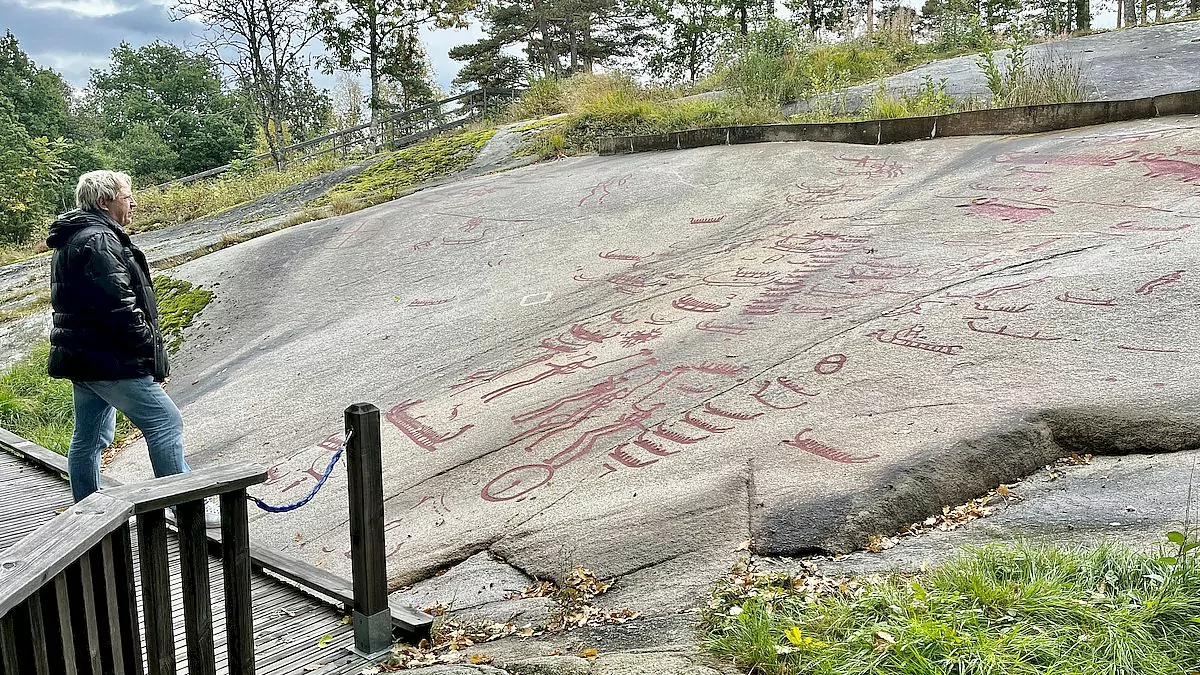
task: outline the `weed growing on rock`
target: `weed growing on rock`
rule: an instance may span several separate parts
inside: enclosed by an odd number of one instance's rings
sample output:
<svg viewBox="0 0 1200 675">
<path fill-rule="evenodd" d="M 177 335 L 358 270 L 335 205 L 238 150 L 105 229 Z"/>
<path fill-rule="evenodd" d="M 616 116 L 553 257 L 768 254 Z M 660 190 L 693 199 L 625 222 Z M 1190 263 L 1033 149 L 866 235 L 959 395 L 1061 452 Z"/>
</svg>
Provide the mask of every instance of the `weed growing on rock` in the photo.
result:
<svg viewBox="0 0 1200 675">
<path fill-rule="evenodd" d="M 967 675 L 990 673 L 1137 673 L 1147 675 L 1188 672 L 1200 666 L 1200 569 L 1180 566 L 1111 543 L 1088 549 L 1019 543 L 968 550 L 935 570 L 918 574 L 824 577 L 810 565 L 793 574 L 760 573 L 744 562 L 716 586 L 703 618 L 705 641 L 710 650 L 756 672 L 771 674 L 961 673 Z"/>
</svg>

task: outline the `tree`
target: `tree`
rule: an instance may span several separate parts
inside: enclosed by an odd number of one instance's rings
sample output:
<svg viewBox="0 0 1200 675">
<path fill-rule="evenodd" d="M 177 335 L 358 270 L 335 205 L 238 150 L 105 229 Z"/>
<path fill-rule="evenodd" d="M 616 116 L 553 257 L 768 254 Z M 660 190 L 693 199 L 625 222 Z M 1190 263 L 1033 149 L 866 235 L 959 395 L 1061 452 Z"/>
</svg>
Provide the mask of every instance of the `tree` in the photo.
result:
<svg viewBox="0 0 1200 675">
<path fill-rule="evenodd" d="M 277 167 L 282 168 L 285 159 L 282 153 L 288 109 L 288 88 L 295 80 L 297 73 L 308 73 L 303 51 L 319 34 L 309 15 L 312 9 L 305 0 L 175 0 L 174 11 L 178 17 L 192 17 L 206 28 L 204 44 L 209 57 L 234 72 L 241 87 L 247 94 L 255 109 L 257 120 Z"/>
<path fill-rule="evenodd" d="M 17 39 L 9 30 L 0 39 L 0 97 L 9 101 L 15 111 L 16 119 L 30 136 L 54 138 L 65 134 L 69 124 L 69 112 L 70 88 L 62 78 L 52 70 L 38 67 L 21 49 Z"/>
<path fill-rule="evenodd" d="M 243 100 L 224 91 L 217 64 L 204 55 L 186 53 L 177 46 L 159 42 L 135 49 L 124 43 L 113 49 L 111 62 L 107 69 L 93 71 L 86 93 L 114 156 L 126 160 L 124 166 L 139 178 L 160 181 L 205 170 L 227 163 L 247 138 L 247 125 L 253 120 Z"/>
<path fill-rule="evenodd" d="M 655 76 L 685 77 L 692 83 L 709 71 L 727 38 L 732 35 L 736 24 L 731 18 L 725 0 L 648 0 L 647 6 L 660 28 L 648 66 Z"/>
<path fill-rule="evenodd" d="M 404 101 L 415 98 L 420 85 L 425 82 L 424 53 L 419 40 L 419 28 L 424 25 L 443 27 L 466 27 L 463 18 L 471 0 L 315 0 L 314 25 L 318 27 L 331 54 L 325 65 L 353 72 L 367 71 L 369 78 L 369 106 L 372 124 L 372 138 L 378 137 L 378 125 L 387 107 L 381 95 L 381 78 L 388 75 L 402 88 Z"/>
<path fill-rule="evenodd" d="M 58 208 L 56 197 L 58 188 L 65 179 L 69 167 L 63 157 L 67 144 L 60 138 L 51 141 L 44 136 L 34 138 L 19 120 L 17 111 L 8 97 L 0 97 L 0 243 L 23 244 Z"/>
</svg>

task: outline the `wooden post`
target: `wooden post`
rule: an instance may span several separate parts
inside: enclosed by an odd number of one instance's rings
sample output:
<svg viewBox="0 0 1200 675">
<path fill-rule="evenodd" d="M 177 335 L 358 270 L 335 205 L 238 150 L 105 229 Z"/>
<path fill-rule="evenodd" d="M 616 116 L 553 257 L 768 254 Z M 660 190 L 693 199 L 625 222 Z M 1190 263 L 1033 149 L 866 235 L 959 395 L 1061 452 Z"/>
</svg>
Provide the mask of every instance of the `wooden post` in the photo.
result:
<svg viewBox="0 0 1200 675">
<path fill-rule="evenodd" d="M 144 629 L 149 675 L 175 675 L 176 660 L 173 627 L 170 579 L 165 518 L 162 510 L 140 514 L 137 519 L 138 540 L 142 586 Z M 85 599 L 90 591 L 90 576 L 84 587 Z"/>
<path fill-rule="evenodd" d="M 215 675 L 216 671 L 212 622 L 212 610 L 204 506 L 202 499 L 179 504 L 176 508 L 178 517 L 179 558 L 183 592 L 186 642 L 189 675 Z"/>
<path fill-rule="evenodd" d="M 251 566 L 246 492 L 244 488 L 220 495 L 222 525 L 222 548 L 228 660 L 228 672 L 232 675 L 253 675 L 255 670 L 251 585 Z"/>
<path fill-rule="evenodd" d="M 358 403 L 345 409 L 345 427 L 347 435 L 346 456 L 348 480 L 352 573 L 354 602 L 353 619 L 356 651 L 365 656 L 376 657 L 388 651 L 392 645 L 391 616 L 388 604 L 384 533 L 381 449 L 380 432 L 380 411 L 374 404 Z"/>
</svg>

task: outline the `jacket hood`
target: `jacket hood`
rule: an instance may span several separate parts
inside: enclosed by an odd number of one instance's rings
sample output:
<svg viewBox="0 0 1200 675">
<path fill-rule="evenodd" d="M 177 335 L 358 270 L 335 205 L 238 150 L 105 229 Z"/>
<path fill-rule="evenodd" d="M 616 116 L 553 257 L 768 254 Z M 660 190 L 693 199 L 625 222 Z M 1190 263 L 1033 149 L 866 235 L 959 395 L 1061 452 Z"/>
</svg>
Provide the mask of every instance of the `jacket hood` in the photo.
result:
<svg viewBox="0 0 1200 675">
<path fill-rule="evenodd" d="M 46 242 L 47 246 L 52 249 L 60 248 L 68 242 L 75 233 L 86 227 L 97 225 L 103 225 L 123 234 L 120 227 L 113 220 L 103 213 L 75 209 L 61 215 L 51 224 Z"/>
</svg>

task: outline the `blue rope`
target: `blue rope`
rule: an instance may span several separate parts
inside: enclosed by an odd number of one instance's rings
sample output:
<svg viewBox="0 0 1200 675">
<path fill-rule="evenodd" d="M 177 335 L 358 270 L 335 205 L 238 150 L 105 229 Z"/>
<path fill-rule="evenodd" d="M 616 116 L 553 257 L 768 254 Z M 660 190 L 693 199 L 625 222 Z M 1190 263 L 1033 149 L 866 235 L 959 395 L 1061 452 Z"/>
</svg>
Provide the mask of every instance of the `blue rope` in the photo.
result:
<svg viewBox="0 0 1200 675">
<path fill-rule="evenodd" d="M 323 474 L 311 490 L 305 497 L 294 503 L 282 505 L 271 505 L 266 503 L 259 498 L 248 496 L 259 508 L 265 511 L 273 513 L 281 513 L 291 511 L 301 507 L 308 503 L 318 492 L 328 479 L 345 449 L 345 444 L 342 444 L 338 449 L 331 459 Z"/>
</svg>

